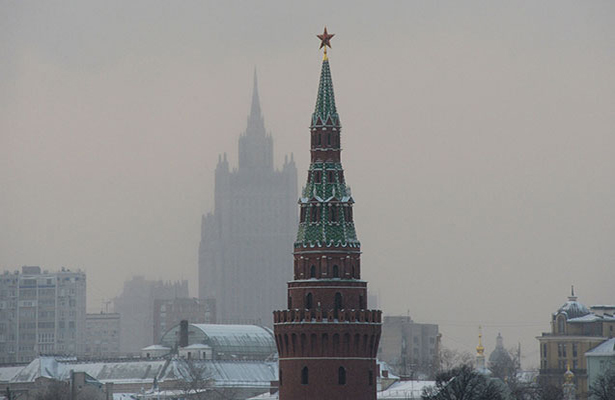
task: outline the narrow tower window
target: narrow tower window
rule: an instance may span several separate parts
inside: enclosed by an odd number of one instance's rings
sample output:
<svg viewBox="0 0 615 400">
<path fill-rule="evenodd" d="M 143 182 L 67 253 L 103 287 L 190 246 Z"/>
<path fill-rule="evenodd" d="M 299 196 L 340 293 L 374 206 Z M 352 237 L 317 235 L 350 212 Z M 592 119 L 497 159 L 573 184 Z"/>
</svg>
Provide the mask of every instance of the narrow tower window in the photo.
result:
<svg viewBox="0 0 615 400">
<path fill-rule="evenodd" d="M 304 367 L 303 368 L 301 374 L 301 382 L 303 385 L 307 385 L 309 380 L 308 369 L 308 367 L 306 366 Z"/>
<path fill-rule="evenodd" d="M 316 276 L 316 269 L 314 265 L 312 265 L 310 269 L 310 278 L 315 278 Z"/>
<path fill-rule="evenodd" d="M 336 265 L 334 265 L 333 268 L 333 277 L 335 278 L 339 278 L 339 267 Z"/>
<path fill-rule="evenodd" d="M 335 295 L 334 303 L 336 311 L 337 310 L 339 310 L 343 308 L 343 301 L 341 293 L 337 292 Z"/>
<path fill-rule="evenodd" d="M 346 371 L 344 367 L 342 366 L 340 366 L 338 370 L 338 384 L 341 385 L 345 385 L 346 383 Z"/>
<path fill-rule="evenodd" d="M 309 310 L 312 309 L 313 303 L 313 297 L 312 293 L 309 293 L 306 295 L 305 308 Z"/>
</svg>

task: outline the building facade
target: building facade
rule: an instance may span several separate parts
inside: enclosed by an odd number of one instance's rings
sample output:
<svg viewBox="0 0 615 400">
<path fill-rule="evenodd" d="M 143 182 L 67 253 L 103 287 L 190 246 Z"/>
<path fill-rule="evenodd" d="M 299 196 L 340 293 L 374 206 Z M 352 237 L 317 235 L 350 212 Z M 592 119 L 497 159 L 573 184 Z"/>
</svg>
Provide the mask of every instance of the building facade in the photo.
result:
<svg viewBox="0 0 615 400">
<path fill-rule="evenodd" d="M 416 378 L 418 374 L 431 375 L 435 373 L 438 367 L 439 343 L 439 329 L 437 324 L 424 324 L 415 322 L 408 316 L 385 316 L 383 320 L 382 331 L 378 355 L 378 359 L 385 362 L 392 367 L 395 374 L 405 377 L 412 377 Z"/>
<path fill-rule="evenodd" d="M 266 131 L 261 110 L 255 74 L 252 102 L 246 130 L 239 138 L 238 168 L 231 170 L 226 154 L 220 158 L 215 173 L 215 210 L 202 218 L 201 235 L 199 250 L 199 299 L 215 299 L 217 319 L 222 323 L 254 323 L 271 325 L 270 311 L 283 306 L 285 297 L 283 284 L 290 279 L 289 265 L 293 262 L 289 251 L 296 223 L 295 207 L 297 192 L 297 173 L 293 157 L 286 158 L 281 170 L 274 169 L 273 150 L 273 139 Z"/>
<path fill-rule="evenodd" d="M 43 271 L 37 266 L 24 266 L 21 271 L 7 272 L 0 276 L 0 363 L 18 363 L 29 362 L 41 354 L 62 354 L 75 355 L 83 353 L 86 315 L 86 274 L 81 271 L 73 271 L 63 268 L 58 272 Z"/>
<path fill-rule="evenodd" d="M 156 299 L 164 299 L 185 298 L 189 297 L 188 281 L 167 282 L 147 280 L 139 275 L 124 283 L 122 294 L 114 299 L 114 311 L 120 315 L 120 351 L 124 354 L 140 354 L 141 349 L 154 343 L 154 304 Z"/>
<path fill-rule="evenodd" d="M 546 332 L 537 338 L 540 344 L 540 354 L 541 362 L 539 378 L 543 384 L 556 386 L 561 388 L 564 383 L 564 375 L 569 367 L 574 376 L 574 383 L 581 399 L 587 396 L 588 382 L 586 353 L 613 336 L 615 328 L 615 318 L 600 308 L 605 306 L 598 306 L 595 312 L 578 302 L 573 290 L 567 302 L 552 315 L 551 322 L 551 332 Z"/>
<path fill-rule="evenodd" d="M 611 338 L 588 352 L 585 355 L 587 362 L 588 388 L 597 383 L 598 380 L 602 375 L 615 373 L 615 338 Z"/>
<path fill-rule="evenodd" d="M 99 313 L 86 314 L 85 350 L 83 354 L 87 357 L 98 358 L 112 358 L 120 356 L 120 314 L 116 313 Z"/>
<path fill-rule="evenodd" d="M 181 320 L 187 320 L 193 323 L 198 323 L 211 324 L 216 322 L 215 307 L 215 302 L 211 299 L 185 298 L 175 298 L 173 299 L 156 299 L 154 302 L 154 313 L 153 317 L 154 323 L 154 343 L 157 343 L 165 332 L 172 327 L 180 323 Z"/>
<path fill-rule="evenodd" d="M 354 201 L 345 180 L 341 162 L 340 121 L 336 108 L 328 58 L 323 60 L 316 105 L 311 122 L 311 160 L 307 181 L 300 199 L 300 221 L 294 248 L 294 279 L 288 282 L 287 309 L 274 312 L 274 332 L 279 355 L 279 400 L 322 399 L 376 400 L 377 353 L 381 330 L 381 311 L 367 309 L 367 282 L 361 279 L 360 244 L 355 231 L 352 208 Z M 323 37 L 330 38 L 325 30 Z"/>
</svg>

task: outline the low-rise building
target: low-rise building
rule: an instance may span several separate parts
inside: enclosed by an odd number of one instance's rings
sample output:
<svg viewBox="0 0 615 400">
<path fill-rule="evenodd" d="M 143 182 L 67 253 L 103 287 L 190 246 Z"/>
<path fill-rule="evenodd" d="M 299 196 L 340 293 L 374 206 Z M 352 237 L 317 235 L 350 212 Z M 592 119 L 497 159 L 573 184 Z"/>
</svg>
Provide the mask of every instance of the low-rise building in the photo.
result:
<svg viewBox="0 0 615 400">
<path fill-rule="evenodd" d="M 587 360 L 588 387 L 595 383 L 600 376 L 608 372 L 615 371 L 615 338 L 611 338 L 593 349 L 585 353 L 585 356 Z"/>
<path fill-rule="evenodd" d="M 578 302 L 573 290 L 567 302 L 551 315 L 551 332 L 546 332 L 537 338 L 540 344 L 540 356 L 541 362 L 539 380 L 544 384 L 555 386 L 561 388 L 564 383 L 564 376 L 569 366 L 574 376 L 574 385 L 576 386 L 579 398 L 585 398 L 588 390 L 588 368 L 585 354 L 589 351 L 612 337 L 615 329 L 615 317 L 608 313 L 610 306 L 596 306 L 595 312 Z"/>
<path fill-rule="evenodd" d="M 180 323 L 167 331 L 162 337 L 159 344 L 170 349 L 186 348 L 192 345 L 205 345 L 209 346 L 208 352 L 212 360 L 265 360 L 277 357 L 277 350 L 272 331 L 268 328 L 254 325 L 195 324 Z"/>
<path fill-rule="evenodd" d="M 84 355 L 89 357 L 106 358 L 112 358 L 120 355 L 120 315 L 117 313 L 101 313 L 86 314 L 85 350 Z"/>
<path fill-rule="evenodd" d="M 187 320 L 196 323 L 212 324 L 216 323 L 215 304 L 215 299 L 179 298 L 171 299 L 158 299 L 154 300 L 153 322 L 154 322 L 153 332 L 154 342 L 158 342 L 166 331 L 170 328 L 178 324 L 183 320 Z"/>
</svg>

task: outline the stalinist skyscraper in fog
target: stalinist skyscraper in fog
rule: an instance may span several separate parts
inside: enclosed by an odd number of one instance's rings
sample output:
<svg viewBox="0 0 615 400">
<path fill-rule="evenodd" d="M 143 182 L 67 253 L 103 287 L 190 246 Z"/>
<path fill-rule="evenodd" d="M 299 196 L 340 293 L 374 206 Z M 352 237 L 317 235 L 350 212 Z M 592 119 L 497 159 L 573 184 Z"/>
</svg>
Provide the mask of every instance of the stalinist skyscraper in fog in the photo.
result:
<svg viewBox="0 0 615 400">
<path fill-rule="evenodd" d="M 215 210 L 202 218 L 201 235 L 199 250 L 199 297 L 205 299 L 215 299 L 217 322 L 253 323 L 270 324 L 272 310 L 281 308 L 285 303 L 286 296 L 284 288 L 285 282 L 291 279 L 292 254 L 289 250 L 294 240 L 296 225 L 297 172 L 293 158 L 286 157 L 281 169 L 274 169 L 273 150 L 273 139 L 266 131 L 259 99 L 257 81 L 255 73 L 251 108 L 245 132 L 240 136 L 238 146 L 238 167 L 231 169 L 225 155 L 220 157 L 215 173 Z"/>
</svg>

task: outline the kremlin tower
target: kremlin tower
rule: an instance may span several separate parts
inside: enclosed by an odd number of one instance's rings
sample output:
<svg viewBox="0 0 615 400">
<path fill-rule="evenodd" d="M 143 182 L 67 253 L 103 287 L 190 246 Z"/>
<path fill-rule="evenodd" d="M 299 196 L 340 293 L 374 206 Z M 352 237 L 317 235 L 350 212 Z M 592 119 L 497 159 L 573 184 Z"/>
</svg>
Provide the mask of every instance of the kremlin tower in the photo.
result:
<svg viewBox="0 0 615 400">
<path fill-rule="evenodd" d="M 354 226 L 352 209 L 354 201 L 345 180 L 341 160 L 341 124 L 336 108 L 327 50 L 332 36 L 325 28 L 324 34 L 318 35 L 325 50 L 316 104 L 310 125 L 311 141 L 311 161 L 306 184 L 299 199 L 300 209 L 299 227 L 294 247 L 294 279 L 288 282 L 288 309 L 274 312 L 274 333 L 279 355 L 279 400 L 326 399 L 376 400 L 376 357 L 381 331 L 381 311 L 367 309 L 367 282 L 361 279 L 360 246 Z"/>
</svg>

